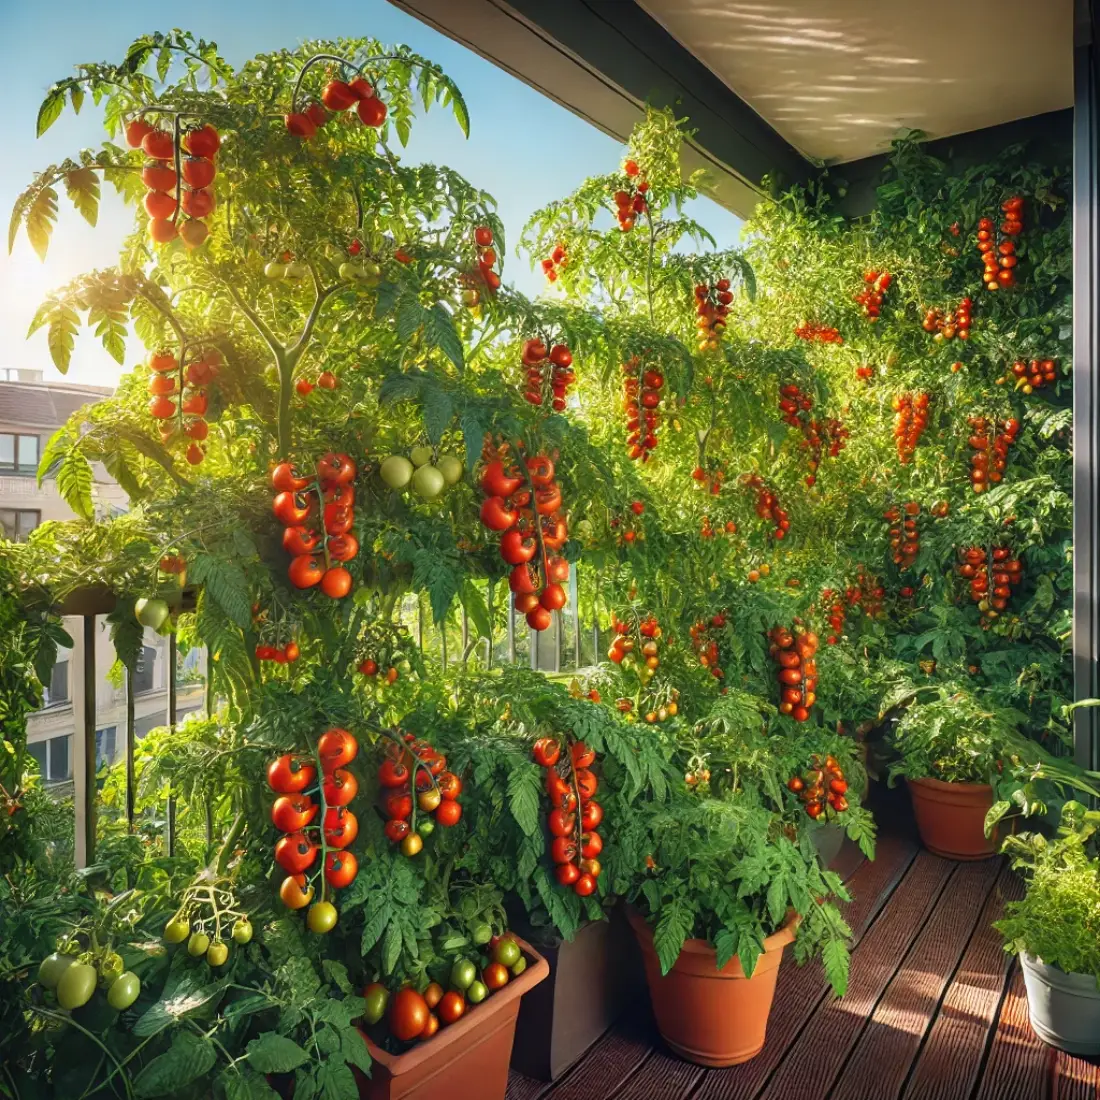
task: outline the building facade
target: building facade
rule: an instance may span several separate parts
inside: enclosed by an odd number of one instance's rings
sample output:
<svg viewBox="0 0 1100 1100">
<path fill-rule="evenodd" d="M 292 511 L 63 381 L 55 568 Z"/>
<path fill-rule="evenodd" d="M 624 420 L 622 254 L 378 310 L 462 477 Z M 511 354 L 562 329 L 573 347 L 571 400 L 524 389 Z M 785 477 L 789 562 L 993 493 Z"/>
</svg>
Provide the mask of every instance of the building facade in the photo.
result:
<svg viewBox="0 0 1100 1100">
<path fill-rule="evenodd" d="M 38 460 L 51 436 L 75 411 L 111 395 L 110 388 L 44 382 L 40 371 L 0 371 L 0 534 L 7 539 L 24 542 L 40 523 L 75 518 L 50 476 L 37 485 Z M 83 636 L 80 617 L 69 617 L 64 624 L 74 642 L 72 649 L 61 651 L 45 692 L 44 707 L 28 719 L 28 751 L 37 760 L 43 780 L 51 786 L 72 782 L 76 712 L 81 707 L 79 678 L 83 667 Z M 96 765 L 113 764 L 125 750 L 126 689 L 110 683 L 109 672 L 116 659 L 105 621 L 101 616 L 96 623 Z M 168 693 L 168 639 L 146 629 L 143 651 L 134 673 L 135 733 L 138 738 L 167 721 Z M 203 705 L 204 655 L 195 651 L 180 660 L 177 669 L 177 719 Z M 107 518 L 127 510 L 127 496 L 99 464 L 94 469 L 94 499 L 98 517 Z"/>
</svg>

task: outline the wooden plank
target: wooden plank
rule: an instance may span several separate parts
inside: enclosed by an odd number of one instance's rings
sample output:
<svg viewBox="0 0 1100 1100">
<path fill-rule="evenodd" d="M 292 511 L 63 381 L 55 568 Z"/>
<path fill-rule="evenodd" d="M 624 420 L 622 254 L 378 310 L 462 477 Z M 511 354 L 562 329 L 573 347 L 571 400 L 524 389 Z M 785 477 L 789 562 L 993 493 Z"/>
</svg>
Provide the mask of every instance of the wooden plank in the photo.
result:
<svg viewBox="0 0 1100 1100">
<path fill-rule="evenodd" d="M 827 992 L 822 964 L 816 960 L 802 967 L 793 966 L 788 959 L 780 969 L 775 1000 L 763 1050 L 751 1061 L 739 1066 L 706 1071 L 701 1087 L 691 1100 L 745 1100 L 756 1096 Z M 881 911 L 913 862 L 916 852 L 915 844 L 907 837 L 888 835 L 880 838 L 875 861 L 864 861 L 847 884 L 853 898 L 845 914 L 857 943 Z"/>
<path fill-rule="evenodd" d="M 1097 1100 L 1100 1096 L 1100 1062 L 1090 1061 L 1059 1051 L 1055 1056 L 1053 1070 L 1052 1094 L 1053 1100 Z"/>
<path fill-rule="evenodd" d="M 841 1000 L 829 994 L 820 1004 L 810 1020 L 784 1055 L 780 1064 L 760 1095 L 763 1100 L 789 1100 L 796 1096 L 806 1100 L 827 1096 L 827 1088 L 817 1088 L 817 1084 L 832 1086 L 874 1008 L 908 950 L 934 910 L 942 890 L 959 865 L 922 851 L 882 912 L 854 952 L 848 994 Z"/>
<path fill-rule="evenodd" d="M 512 1069 L 509 1074 L 509 1079 L 505 1100 L 535 1100 L 548 1087 L 546 1082 L 530 1077 Z"/>
<path fill-rule="evenodd" d="M 1022 881 L 1005 866 L 991 892 L 972 938 L 944 998 L 904 1093 L 904 1100 L 954 1100 L 971 1095 L 980 1074 L 1011 966 L 1011 958 L 1004 952 L 1002 936 L 990 925 L 1003 915 L 1005 903 L 1023 896 Z"/>
<path fill-rule="evenodd" d="M 624 1090 L 615 1094 L 616 1100 L 683 1100 L 688 1097 L 705 1072 L 704 1068 L 657 1049 L 632 1077 Z"/>
<path fill-rule="evenodd" d="M 949 896 L 943 896 L 869 1018 L 847 1063 L 838 1067 L 839 1078 L 829 1100 L 885 1100 L 899 1096 L 926 1034 L 933 1022 L 942 997 L 982 914 L 1001 868 L 999 861 L 989 860 L 962 865 L 951 877 Z"/>
<path fill-rule="evenodd" d="M 1040 1041 L 1030 1028 L 1022 973 L 1018 963 L 1014 963 L 1007 991 L 1001 1009 L 994 1038 L 975 1100 L 1048 1100 L 1051 1096 L 1051 1078 L 1050 1063 L 1055 1052 Z"/>
</svg>

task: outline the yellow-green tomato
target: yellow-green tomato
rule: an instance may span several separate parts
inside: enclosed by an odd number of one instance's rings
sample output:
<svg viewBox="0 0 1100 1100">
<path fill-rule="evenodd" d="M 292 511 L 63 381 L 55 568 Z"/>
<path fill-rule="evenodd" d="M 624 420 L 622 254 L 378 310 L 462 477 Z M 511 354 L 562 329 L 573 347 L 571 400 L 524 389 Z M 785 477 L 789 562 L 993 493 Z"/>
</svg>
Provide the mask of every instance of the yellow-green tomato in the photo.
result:
<svg viewBox="0 0 1100 1100">
<path fill-rule="evenodd" d="M 253 936 L 253 928 L 249 920 L 243 918 L 236 921 L 232 930 L 232 938 L 238 945 L 244 945 L 250 942 Z"/>
<path fill-rule="evenodd" d="M 515 940 L 505 936 L 499 940 L 494 950 L 493 955 L 495 961 L 509 968 L 516 964 L 522 958 L 522 952 Z"/>
<path fill-rule="evenodd" d="M 57 988 L 58 1003 L 63 1009 L 72 1010 L 81 1007 L 89 1001 L 95 991 L 98 978 L 94 965 L 75 961 L 61 975 Z"/>
<path fill-rule="evenodd" d="M 310 930 L 317 934 L 324 934 L 330 931 L 336 924 L 338 915 L 334 905 L 328 902 L 318 902 L 311 905 L 307 917 L 307 924 Z"/>
<path fill-rule="evenodd" d="M 136 1000 L 140 993 L 141 985 L 140 980 L 134 972 L 124 971 L 113 981 L 108 990 L 107 997 L 109 1005 L 118 1011 L 122 1011 L 130 1007 Z"/>
<path fill-rule="evenodd" d="M 521 956 L 511 967 L 510 970 L 513 977 L 517 977 L 525 971 L 527 967 L 527 960 Z"/>
<path fill-rule="evenodd" d="M 229 952 L 228 945 L 221 941 L 212 942 L 206 952 L 206 957 L 208 964 L 212 967 L 220 967 L 227 961 Z"/>
<path fill-rule="evenodd" d="M 209 936 L 201 932 L 195 932 L 190 936 L 187 947 L 188 953 L 192 956 L 197 958 L 205 955 L 210 945 L 210 941 Z"/>
<path fill-rule="evenodd" d="M 73 956 L 59 952 L 54 952 L 41 962 L 38 973 L 38 981 L 44 988 L 52 990 L 57 988 L 59 982 L 65 971 L 72 965 L 75 960 Z"/>
<path fill-rule="evenodd" d="M 484 983 L 478 980 L 474 980 L 470 985 L 466 991 L 466 998 L 472 1004 L 478 1004 L 485 1000 L 488 995 L 488 990 Z"/>
<path fill-rule="evenodd" d="M 373 1025 L 379 1022 L 385 1013 L 387 1007 L 389 994 L 386 988 L 379 983 L 370 983 L 363 992 L 365 1003 L 364 1019 L 368 1025 Z"/>
<path fill-rule="evenodd" d="M 451 985 L 457 990 L 465 992 L 477 977 L 477 971 L 475 966 L 471 961 L 459 958 L 455 961 L 452 967 L 450 978 Z"/>
<path fill-rule="evenodd" d="M 182 942 L 187 938 L 190 933 L 190 922 L 184 918 L 180 917 L 175 917 L 167 923 L 164 933 L 164 940 L 170 944 L 177 944 Z"/>
</svg>

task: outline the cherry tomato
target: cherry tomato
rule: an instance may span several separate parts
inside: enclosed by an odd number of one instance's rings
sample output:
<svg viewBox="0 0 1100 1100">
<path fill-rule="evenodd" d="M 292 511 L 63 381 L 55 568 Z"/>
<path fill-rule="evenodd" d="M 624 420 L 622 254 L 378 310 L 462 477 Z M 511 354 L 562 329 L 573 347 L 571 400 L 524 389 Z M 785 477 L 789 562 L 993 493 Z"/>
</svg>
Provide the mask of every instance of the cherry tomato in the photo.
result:
<svg viewBox="0 0 1100 1100">
<path fill-rule="evenodd" d="M 304 908 L 313 899 L 314 891 L 312 885 L 308 885 L 305 874 L 287 875 L 280 887 L 280 898 L 287 907 L 294 910 Z"/>
<path fill-rule="evenodd" d="M 506 936 L 500 939 L 493 950 L 494 961 L 506 967 L 512 967 L 522 956 L 522 951 L 518 944 L 513 938 Z"/>
<path fill-rule="evenodd" d="M 596 829 L 603 819 L 603 810 L 599 803 L 590 800 L 583 808 L 582 813 L 582 828 L 584 832 L 590 832 Z"/>
<path fill-rule="evenodd" d="M 312 905 L 307 915 L 307 927 L 316 934 L 324 934 L 330 931 L 335 926 L 338 916 L 335 906 L 325 900 Z"/>
<path fill-rule="evenodd" d="M 291 874 L 298 874 L 308 869 L 313 863 L 316 857 L 317 846 L 302 833 L 298 832 L 282 837 L 275 846 L 275 860 L 286 871 Z"/>
<path fill-rule="evenodd" d="M 437 821 L 441 826 L 448 827 L 454 826 L 461 819 L 462 813 L 462 805 L 456 801 L 445 801 L 441 802 L 435 813 L 435 817 Z"/>
<path fill-rule="evenodd" d="M 483 970 L 482 979 L 486 987 L 491 991 L 496 991 L 506 985 L 509 979 L 508 969 L 499 962 L 492 962 Z"/>
<path fill-rule="evenodd" d="M 267 781 L 272 790 L 281 794 L 289 794 L 300 793 L 316 781 L 316 770 L 314 766 L 294 754 L 285 754 L 269 764 L 267 771 Z"/>
<path fill-rule="evenodd" d="M 550 812 L 548 819 L 549 832 L 556 837 L 571 836 L 575 832 L 576 818 L 574 813 L 566 813 L 561 810 L 556 809 Z"/>
<path fill-rule="evenodd" d="M 560 743 L 556 738 L 545 737 L 537 740 L 534 745 L 533 754 L 536 763 L 544 767 L 553 767 L 558 761 L 560 757 Z"/>
<path fill-rule="evenodd" d="M 445 993 L 438 1006 L 438 1016 L 442 1024 L 450 1024 L 455 1022 L 464 1015 L 466 1007 L 466 1001 L 460 993 L 453 991 Z"/>
<path fill-rule="evenodd" d="M 318 752 L 325 774 L 331 774 L 335 769 L 343 767 L 355 759 L 358 751 L 357 741 L 348 731 L 340 728 L 333 728 L 321 735 L 318 744 Z"/>
<path fill-rule="evenodd" d="M 389 1027 L 395 1038 L 407 1042 L 417 1038 L 423 1031 L 428 1021 L 430 1010 L 423 996 L 409 986 L 398 991 L 392 999 L 389 1012 Z"/>
<path fill-rule="evenodd" d="M 280 832 L 293 833 L 305 828 L 315 817 L 319 808 L 310 797 L 301 795 L 289 795 L 276 799 L 271 812 L 272 822 Z"/>
<path fill-rule="evenodd" d="M 579 879 L 581 872 L 575 863 L 564 863 L 559 865 L 555 868 L 555 872 L 557 880 L 562 886 L 571 886 Z"/>
<path fill-rule="evenodd" d="M 577 741 L 572 744 L 571 749 L 571 756 L 574 767 L 578 769 L 586 768 L 590 768 L 595 761 L 596 756 L 595 752 L 582 741 Z"/>
<path fill-rule="evenodd" d="M 397 819 L 387 820 L 384 826 L 384 833 L 391 842 L 396 843 L 402 841 L 409 835 L 411 827 L 407 820 Z"/>
<path fill-rule="evenodd" d="M 555 837 L 551 843 L 550 852 L 552 861 L 556 864 L 562 864 L 574 862 L 577 857 L 577 845 L 570 837 Z"/>
<path fill-rule="evenodd" d="M 458 798 L 462 790 L 462 783 L 460 778 L 452 772 L 448 771 L 444 771 L 437 778 L 437 783 L 441 796 L 444 801 L 452 801 Z"/>
<path fill-rule="evenodd" d="M 388 758 L 379 766 L 378 777 L 380 785 L 387 788 L 396 788 L 407 786 L 410 780 L 410 770 L 406 764 L 401 761 Z"/>
<path fill-rule="evenodd" d="M 385 1013 L 389 998 L 388 990 L 379 983 L 375 982 L 368 985 L 363 992 L 365 1003 L 364 1020 L 367 1024 L 372 1026 L 380 1021 Z"/>
<path fill-rule="evenodd" d="M 354 775 L 347 770 L 338 768 L 325 778 L 323 786 L 323 795 L 327 806 L 345 806 L 353 800 L 358 792 L 358 783 Z"/>
<path fill-rule="evenodd" d="M 594 893 L 596 889 L 596 880 L 591 874 L 583 872 L 573 885 L 575 892 L 582 897 L 587 897 Z"/>
<path fill-rule="evenodd" d="M 339 849 L 345 848 L 355 840 L 358 833 L 358 822 L 354 813 L 344 807 L 331 807 L 326 812 L 324 820 L 324 834 L 326 843 L 329 847 Z"/>
<path fill-rule="evenodd" d="M 356 857 L 349 851 L 328 852 L 325 862 L 325 877 L 329 884 L 337 889 L 346 887 L 353 881 L 357 873 L 358 865 Z"/>
<path fill-rule="evenodd" d="M 387 818 L 394 819 L 405 819 L 411 816 L 413 805 L 411 794 L 400 791 L 392 791 L 385 795 L 382 801 L 382 809 Z"/>
<path fill-rule="evenodd" d="M 586 768 L 581 768 L 576 771 L 576 783 L 582 802 L 588 802 L 593 798 L 598 788 L 598 782 L 597 778 L 593 772 Z"/>
</svg>

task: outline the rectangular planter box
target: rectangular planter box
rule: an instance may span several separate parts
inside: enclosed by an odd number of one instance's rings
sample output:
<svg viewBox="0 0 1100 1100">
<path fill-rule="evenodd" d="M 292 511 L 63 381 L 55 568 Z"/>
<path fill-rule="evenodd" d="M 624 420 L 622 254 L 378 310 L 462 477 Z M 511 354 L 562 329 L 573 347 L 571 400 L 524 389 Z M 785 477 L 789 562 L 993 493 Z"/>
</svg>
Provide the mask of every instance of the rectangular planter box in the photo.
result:
<svg viewBox="0 0 1100 1100">
<path fill-rule="evenodd" d="M 525 971 L 479 1005 L 470 1007 L 460 1020 L 439 1030 L 435 1036 L 398 1055 L 385 1052 L 364 1035 L 373 1061 L 370 1078 L 358 1074 L 360 1100 L 437 1100 L 444 1096 L 449 1100 L 504 1100 L 507 1088 L 510 1058 L 521 1000 L 528 991 L 535 989 L 549 974 L 548 962 L 527 943 L 517 938 L 528 964 Z"/>
<path fill-rule="evenodd" d="M 635 939 L 618 909 L 606 920 L 584 924 L 573 940 L 539 947 L 550 966 L 550 978 L 523 999 L 512 1057 L 512 1066 L 527 1076 L 546 1081 L 555 1080 L 579 1059 L 644 989 L 644 974 Z"/>
</svg>

